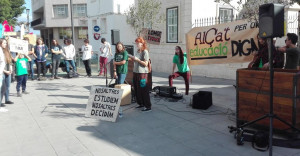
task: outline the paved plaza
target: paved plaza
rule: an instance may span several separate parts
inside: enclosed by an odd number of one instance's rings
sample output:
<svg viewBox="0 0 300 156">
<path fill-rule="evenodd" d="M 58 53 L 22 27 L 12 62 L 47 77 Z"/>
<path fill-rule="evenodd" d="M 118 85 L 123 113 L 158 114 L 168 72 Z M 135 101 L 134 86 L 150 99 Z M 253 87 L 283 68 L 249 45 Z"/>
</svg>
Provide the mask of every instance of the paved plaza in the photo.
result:
<svg viewBox="0 0 300 156">
<path fill-rule="evenodd" d="M 201 77 L 194 76 L 190 88 L 190 96 L 178 101 L 171 99 L 161 97 L 151 94 L 152 112 L 143 112 L 135 108 L 136 104 L 123 106 L 123 117 L 118 119 L 115 123 L 85 117 L 85 111 L 90 89 L 92 85 L 96 85 L 105 86 L 105 78 L 94 76 L 90 78 L 84 77 L 78 77 L 80 78 L 39 81 L 28 81 L 27 86 L 27 91 L 31 93 L 20 97 L 16 97 L 16 83 L 12 83 L 11 88 L 11 99 L 16 104 L 8 105 L 4 105 L 8 112 L 0 112 L 0 156 L 74 156 L 72 155 L 82 156 L 197 156 L 266 156 L 269 152 L 260 152 L 252 148 L 251 143 L 247 142 L 242 146 L 237 146 L 233 134 L 229 133 L 227 126 L 235 125 L 235 116 L 236 102 L 235 98 L 236 92 L 234 87 L 235 81 L 231 80 Z M 213 105 L 207 111 L 192 109 L 189 105 L 189 98 L 199 90 L 212 91 L 213 95 Z M 295 156 L 300 155 L 300 149 L 293 149 L 277 147 L 273 147 L 273 156 Z M 153 73 L 153 86 L 160 86 L 168 84 L 167 74 L 157 73 Z M 174 83 L 180 93 L 184 93 L 185 88 L 183 78 L 177 78 Z"/>
</svg>

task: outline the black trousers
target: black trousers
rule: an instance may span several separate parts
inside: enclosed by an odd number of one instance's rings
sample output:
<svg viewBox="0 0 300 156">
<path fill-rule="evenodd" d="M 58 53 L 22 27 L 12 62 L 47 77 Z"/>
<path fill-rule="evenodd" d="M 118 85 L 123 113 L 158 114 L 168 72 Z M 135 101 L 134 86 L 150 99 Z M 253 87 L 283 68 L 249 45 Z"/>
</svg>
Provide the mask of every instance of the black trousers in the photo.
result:
<svg viewBox="0 0 300 156">
<path fill-rule="evenodd" d="M 46 75 L 46 61 L 44 62 L 36 62 L 37 68 L 37 77 L 40 78 L 40 74 L 42 70 L 43 74 L 44 78 Z"/>
<path fill-rule="evenodd" d="M 133 73 L 133 84 L 136 98 L 137 104 L 144 106 L 147 108 L 151 108 L 151 104 L 149 92 L 149 86 L 147 85 L 148 79 L 148 73 Z"/>
<path fill-rule="evenodd" d="M 60 59 L 52 59 L 52 77 L 54 76 L 57 77 L 58 73 L 57 75 L 58 72 L 58 68 L 60 63 Z"/>
<path fill-rule="evenodd" d="M 83 60 L 83 62 L 85 66 L 86 72 L 88 76 L 91 76 L 91 60 L 89 59 L 87 60 Z"/>
</svg>

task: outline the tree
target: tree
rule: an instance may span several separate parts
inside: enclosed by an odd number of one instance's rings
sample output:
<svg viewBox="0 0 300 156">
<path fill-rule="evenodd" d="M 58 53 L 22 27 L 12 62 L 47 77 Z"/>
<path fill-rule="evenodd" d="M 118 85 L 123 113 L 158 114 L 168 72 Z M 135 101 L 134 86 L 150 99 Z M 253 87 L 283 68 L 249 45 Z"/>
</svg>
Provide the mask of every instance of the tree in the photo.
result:
<svg viewBox="0 0 300 156">
<path fill-rule="evenodd" d="M 22 14 L 25 9 L 25 7 L 23 5 L 25 4 L 25 0 L 0 0 L 0 23 L 3 23 L 4 20 L 7 20 L 10 25 L 15 26 L 17 23 L 17 18 Z"/>
<path fill-rule="evenodd" d="M 239 12 L 239 17 L 244 19 L 248 19 L 252 21 L 258 21 L 259 10 L 259 6 L 263 4 L 270 3 L 275 3 L 282 4 L 286 6 L 288 6 L 292 5 L 296 3 L 300 4 L 300 0 L 215 0 L 215 2 L 222 2 L 231 6 L 231 7 Z M 235 2 L 236 4 L 236 5 L 234 4 Z"/>
<path fill-rule="evenodd" d="M 164 16 L 165 18 L 164 14 L 160 13 L 161 6 L 161 2 L 160 2 L 157 0 L 138 0 L 137 6 L 131 5 L 133 6 L 130 6 L 128 11 L 125 13 L 127 17 L 127 23 L 131 25 L 135 31 L 136 35 L 139 36 L 143 28 L 155 29 L 156 28 L 158 24 L 162 23 L 165 19 Z"/>
</svg>

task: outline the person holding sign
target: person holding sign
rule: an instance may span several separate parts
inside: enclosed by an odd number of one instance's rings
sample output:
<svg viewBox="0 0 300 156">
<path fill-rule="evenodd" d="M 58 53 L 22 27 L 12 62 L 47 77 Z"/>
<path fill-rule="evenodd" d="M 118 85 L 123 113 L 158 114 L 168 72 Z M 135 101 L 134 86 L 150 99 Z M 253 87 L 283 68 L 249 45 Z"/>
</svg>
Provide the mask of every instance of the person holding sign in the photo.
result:
<svg viewBox="0 0 300 156">
<path fill-rule="evenodd" d="M 62 48 L 58 43 L 56 39 L 53 39 L 52 41 L 52 45 L 53 44 L 51 48 L 52 56 L 52 75 L 50 79 L 53 80 L 54 78 L 57 79 L 61 79 L 58 76 L 58 69 L 60 62 L 60 60 L 62 52 Z"/>
<path fill-rule="evenodd" d="M 84 63 L 87 75 L 85 76 L 91 77 L 91 59 L 93 52 L 92 46 L 90 44 L 89 46 L 89 41 L 90 40 L 86 39 L 84 40 L 84 44 L 81 49 L 83 53 L 82 57 L 83 63 Z"/>
<path fill-rule="evenodd" d="M 37 79 L 39 80 L 45 80 L 46 78 L 46 57 L 47 57 L 49 52 L 48 48 L 43 42 L 42 38 L 38 38 L 36 44 L 37 44 L 34 49 L 34 56 L 36 57 L 37 73 Z M 40 76 L 42 70 L 43 74 L 43 78 L 41 79 Z M 31 62 L 31 59 L 30 60 Z"/>
<path fill-rule="evenodd" d="M 26 91 L 27 73 L 28 75 L 27 69 L 27 65 L 28 61 L 31 61 L 30 57 L 29 57 L 26 55 L 18 53 L 14 60 L 16 63 L 16 67 L 17 83 L 17 87 L 16 85 L 17 92 L 17 96 L 20 97 L 23 95 L 20 92 L 20 88 L 22 84 L 22 93 L 24 94 L 28 94 L 30 93 Z"/>
<path fill-rule="evenodd" d="M 115 53 L 113 65 L 114 65 L 114 78 L 116 78 L 116 84 L 123 84 L 126 78 L 126 77 L 128 70 L 128 52 L 126 51 L 124 46 L 123 43 L 119 42 L 118 42 L 116 46 L 116 53 Z"/>
<path fill-rule="evenodd" d="M 106 67 L 109 54 L 111 56 L 112 56 L 111 47 L 110 43 L 105 40 L 107 39 L 103 38 L 101 39 L 102 47 L 101 45 L 99 56 L 101 57 L 99 58 L 100 64 L 100 71 L 98 75 L 99 76 L 101 76 L 103 72 L 103 68 L 104 70 L 104 77 L 106 73 L 107 75 L 107 67 Z"/>
<path fill-rule="evenodd" d="M 10 89 L 11 79 L 11 75 L 13 71 L 12 68 L 12 63 L 13 65 L 12 61 L 13 59 L 11 55 L 10 51 L 9 51 L 7 46 L 2 46 L 3 51 L 5 59 L 4 58 L 6 65 L 3 71 L 4 75 L 4 84 L 2 85 L 2 89 L 3 93 L 5 96 L 5 104 L 12 104 L 15 102 L 10 101 L 9 98 Z"/>
<path fill-rule="evenodd" d="M 135 40 L 138 51 L 135 55 L 136 56 L 130 56 L 130 60 L 134 61 L 133 76 L 133 83 L 136 99 L 138 106 L 135 108 L 143 108 L 145 109 L 141 110 L 146 112 L 151 111 L 151 104 L 149 92 L 149 86 L 147 85 L 148 77 L 148 69 L 149 53 L 147 49 L 147 44 L 145 40 L 141 37 L 139 37 Z"/>
<path fill-rule="evenodd" d="M 176 77 L 182 76 L 184 78 L 186 90 L 185 93 L 185 95 L 188 95 L 189 93 L 189 82 L 190 74 L 187 59 L 187 54 L 183 52 L 180 46 L 176 46 L 175 49 L 175 55 L 173 57 L 173 64 L 172 73 L 169 77 L 169 86 L 172 86 L 173 84 L 173 79 L 178 78 Z M 176 66 L 177 64 L 178 71 L 176 72 L 174 72 Z"/>
<path fill-rule="evenodd" d="M 31 61 L 29 61 L 30 72 L 31 80 L 34 80 L 34 70 L 33 66 L 35 61 L 34 51 L 34 47 L 33 45 L 29 43 L 29 39 L 28 37 L 24 37 L 24 40 L 28 41 L 28 55 L 31 59 Z"/>
</svg>

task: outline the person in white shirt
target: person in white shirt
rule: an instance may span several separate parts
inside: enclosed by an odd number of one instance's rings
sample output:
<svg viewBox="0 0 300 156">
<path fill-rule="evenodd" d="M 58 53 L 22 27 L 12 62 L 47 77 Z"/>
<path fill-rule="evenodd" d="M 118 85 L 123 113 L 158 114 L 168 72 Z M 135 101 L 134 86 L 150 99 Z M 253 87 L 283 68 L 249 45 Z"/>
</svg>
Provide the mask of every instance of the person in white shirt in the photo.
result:
<svg viewBox="0 0 300 156">
<path fill-rule="evenodd" d="M 7 41 L 4 39 L 0 39 L 0 99 L 1 97 L 0 101 L 2 101 L 3 96 L 5 92 L 2 92 L 5 90 L 2 90 L 2 85 L 4 77 L 4 70 L 6 65 L 4 56 L 3 49 L 5 49 L 7 46 Z M 1 102 L 0 104 L 0 112 L 4 112 L 8 111 L 7 109 L 3 108 L 1 108 Z"/>
<path fill-rule="evenodd" d="M 89 41 L 90 40 L 86 39 L 84 40 L 84 44 L 81 49 L 83 53 L 82 58 L 83 62 L 85 66 L 86 72 L 88 77 L 91 77 L 91 57 L 93 53 L 92 47 L 93 46 L 89 45 Z"/>
<path fill-rule="evenodd" d="M 107 69 L 106 66 L 109 54 L 111 57 L 112 55 L 110 42 L 109 44 L 104 37 L 103 39 L 102 37 L 101 41 L 102 45 L 100 49 L 100 55 L 99 53 L 100 57 L 99 59 L 100 61 L 100 71 L 98 76 L 101 76 L 103 72 L 103 68 L 104 70 L 104 77 L 107 73 Z"/>
<path fill-rule="evenodd" d="M 73 69 L 73 75 L 76 75 L 76 68 L 74 59 L 75 53 L 75 48 L 73 44 L 71 44 L 71 40 L 69 39 L 65 39 L 64 44 L 65 42 L 65 46 L 63 48 L 63 55 L 65 59 L 66 69 L 67 73 L 70 74 L 70 65 L 69 65 L 70 63 Z"/>
</svg>

